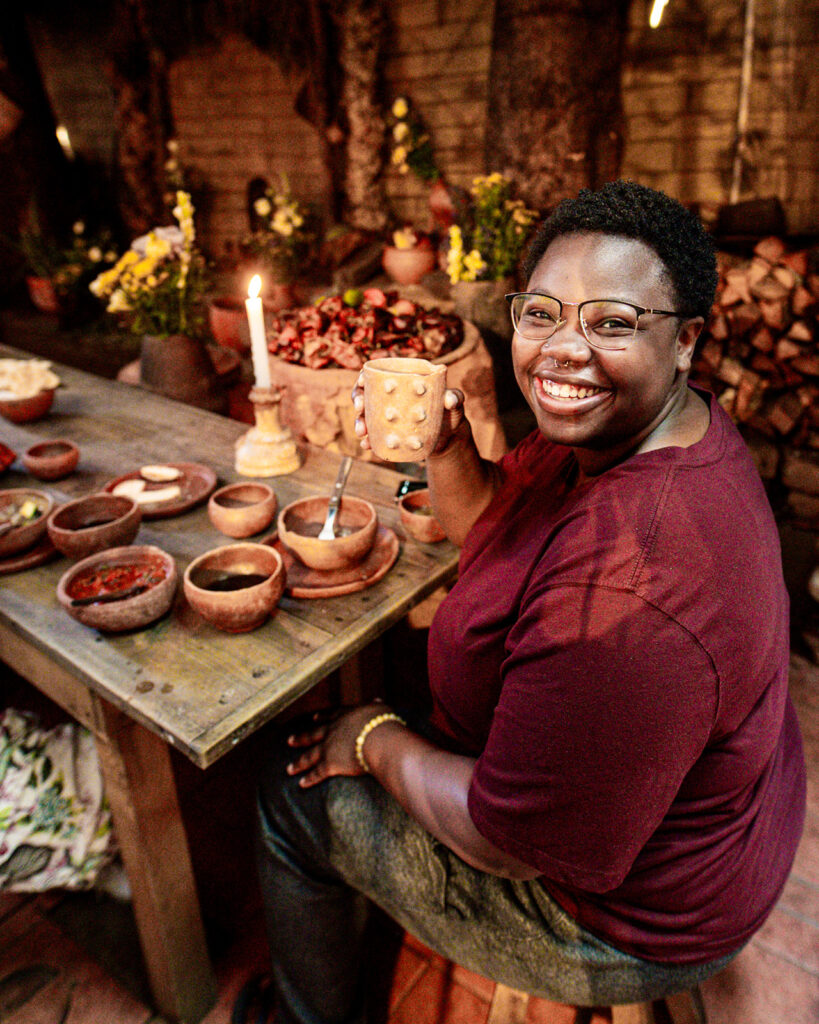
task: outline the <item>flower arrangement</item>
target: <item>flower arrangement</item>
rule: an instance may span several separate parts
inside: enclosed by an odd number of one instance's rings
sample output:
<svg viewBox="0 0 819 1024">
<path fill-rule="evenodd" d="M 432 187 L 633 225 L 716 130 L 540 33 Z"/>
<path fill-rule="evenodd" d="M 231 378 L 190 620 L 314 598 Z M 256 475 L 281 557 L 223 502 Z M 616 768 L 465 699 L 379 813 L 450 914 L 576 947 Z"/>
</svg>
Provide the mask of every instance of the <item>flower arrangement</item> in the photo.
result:
<svg viewBox="0 0 819 1024">
<path fill-rule="evenodd" d="M 116 314 L 130 314 L 130 328 L 136 334 L 148 334 L 164 337 L 176 334 L 197 335 L 202 327 L 202 299 L 205 286 L 205 263 L 195 244 L 194 210 L 190 195 L 179 189 L 173 213 L 178 225 L 156 228 L 135 240 L 114 266 L 97 276 L 88 287 L 95 296 L 108 299 L 107 311 Z"/>
<path fill-rule="evenodd" d="M 420 231 L 409 225 L 407 225 L 393 231 L 392 236 L 392 243 L 394 247 L 400 250 L 410 250 L 419 248 L 426 249 L 433 249 L 432 241 L 428 233 Z"/>
<path fill-rule="evenodd" d="M 392 141 L 391 162 L 401 174 L 414 173 L 421 181 L 436 182 L 441 176 L 436 165 L 430 137 L 417 113 L 411 109 L 408 101 L 403 97 L 398 97 L 394 102 L 391 109 L 391 137 Z"/>
<path fill-rule="evenodd" d="M 449 228 L 449 245 L 447 255 L 447 270 L 451 282 L 486 280 L 500 280 L 512 274 L 538 213 L 526 207 L 522 200 L 512 199 L 512 182 L 497 171 L 486 176 L 475 177 L 470 193 L 470 200 L 461 211 L 456 223 Z"/>
<path fill-rule="evenodd" d="M 314 248 L 319 236 L 318 216 L 313 208 L 293 198 L 286 175 L 281 175 L 279 190 L 268 188 L 265 195 L 255 200 L 253 208 L 258 221 L 256 229 L 241 243 L 245 254 L 264 263 L 275 282 L 290 283 L 304 270 L 314 252 Z"/>
<path fill-rule="evenodd" d="M 111 250 L 110 232 L 104 231 L 93 237 L 87 236 L 85 222 L 79 219 L 73 224 L 71 243 L 65 247 L 46 237 L 41 231 L 36 209 L 32 208 L 29 213 L 26 224 L 20 232 L 20 248 L 32 275 L 50 280 L 58 297 L 62 300 L 69 299 L 83 280 L 87 281 L 89 274 L 99 270 L 103 263 L 112 263 L 116 258 L 116 253 Z"/>
</svg>

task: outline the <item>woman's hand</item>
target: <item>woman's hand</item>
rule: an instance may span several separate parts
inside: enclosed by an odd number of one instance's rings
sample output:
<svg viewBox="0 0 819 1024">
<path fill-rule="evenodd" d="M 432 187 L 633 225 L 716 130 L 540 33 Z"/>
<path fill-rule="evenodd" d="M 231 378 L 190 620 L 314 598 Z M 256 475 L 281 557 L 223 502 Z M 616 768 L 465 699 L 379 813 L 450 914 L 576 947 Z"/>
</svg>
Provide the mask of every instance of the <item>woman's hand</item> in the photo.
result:
<svg viewBox="0 0 819 1024">
<path fill-rule="evenodd" d="M 286 769 L 290 775 L 300 775 L 299 786 L 309 787 L 333 776 L 356 776 L 365 774 L 355 758 L 355 742 L 361 730 L 369 720 L 387 710 L 386 705 L 377 702 L 353 708 L 333 712 L 329 717 L 324 713 L 317 713 L 315 726 L 306 731 L 293 734 L 288 737 L 289 745 L 297 749 L 293 759 Z"/>
<path fill-rule="evenodd" d="M 446 447 L 455 431 L 464 418 L 464 393 L 458 389 L 446 389 L 444 396 L 444 414 L 440 433 L 436 444 L 435 451 L 439 451 Z M 352 392 L 352 399 L 356 415 L 354 426 L 355 433 L 363 450 L 367 450 L 371 448 L 368 436 L 364 412 L 363 375 L 360 374 Z"/>
</svg>

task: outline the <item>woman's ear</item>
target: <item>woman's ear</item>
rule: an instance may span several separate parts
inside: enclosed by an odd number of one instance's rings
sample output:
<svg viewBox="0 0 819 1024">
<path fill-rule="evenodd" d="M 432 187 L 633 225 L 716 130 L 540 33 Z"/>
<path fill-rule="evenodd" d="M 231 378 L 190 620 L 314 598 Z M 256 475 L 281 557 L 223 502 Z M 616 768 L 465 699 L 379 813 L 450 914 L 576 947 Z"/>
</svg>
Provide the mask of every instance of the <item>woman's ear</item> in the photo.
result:
<svg viewBox="0 0 819 1024">
<path fill-rule="evenodd" d="M 679 330 L 676 341 L 677 349 L 677 368 L 679 372 L 687 372 L 691 366 L 695 345 L 704 324 L 704 317 L 696 317 L 684 321 Z"/>
</svg>

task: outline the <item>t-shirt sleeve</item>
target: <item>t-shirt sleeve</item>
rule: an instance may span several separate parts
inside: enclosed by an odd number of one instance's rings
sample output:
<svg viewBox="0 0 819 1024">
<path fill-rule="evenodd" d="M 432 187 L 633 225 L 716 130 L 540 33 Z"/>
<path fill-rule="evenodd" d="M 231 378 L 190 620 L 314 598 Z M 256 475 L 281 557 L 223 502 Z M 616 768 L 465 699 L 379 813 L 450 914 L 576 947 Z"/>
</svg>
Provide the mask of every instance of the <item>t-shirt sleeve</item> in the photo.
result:
<svg viewBox="0 0 819 1024">
<path fill-rule="evenodd" d="M 717 684 L 712 663 L 695 639 L 673 620 L 631 591 L 598 586 L 563 584 L 543 587 L 530 597 L 508 637 L 502 673 L 502 687 L 485 748 L 477 762 L 468 797 L 469 812 L 478 830 L 490 841 L 559 884 L 603 893 L 620 885 L 638 853 L 664 817 L 684 777 L 705 746 L 716 714 Z"/>
</svg>

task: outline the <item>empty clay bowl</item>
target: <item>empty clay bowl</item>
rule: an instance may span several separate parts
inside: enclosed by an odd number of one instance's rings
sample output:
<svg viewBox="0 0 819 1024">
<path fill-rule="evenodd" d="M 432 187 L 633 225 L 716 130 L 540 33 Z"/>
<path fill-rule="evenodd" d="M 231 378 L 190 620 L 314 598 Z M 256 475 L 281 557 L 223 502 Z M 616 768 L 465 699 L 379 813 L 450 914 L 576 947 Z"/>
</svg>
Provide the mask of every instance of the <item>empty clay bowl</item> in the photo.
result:
<svg viewBox="0 0 819 1024">
<path fill-rule="evenodd" d="M 422 489 L 404 495 L 399 501 L 399 510 L 400 520 L 407 533 L 415 539 L 423 543 L 434 543 L 445 539 L 446 535 L 434 515 L 430 502 L 429 489 Z"/>
<path fill-rule="evenodd" d="M 320 570 L 332 570 L 344 568 L 360 562 L 369 552 L 374 544 L 378 523 L 376 510 L 369 502 L 353 496 L 343 495 L 335 522 L 338 536 L 331 540 L 320 540 L 318 536 L 328 511 L 329 497 L 311 497 L 298 500 L 285 507 L 278 516 L 278 535 L 282 543 L 307 566 Z"/>
<path fill-rule="evenodd" d="M 30 474 L 42 480 L 58 480 L 68 475 L 75 469 L 79 459 L 79 449 L 74 443 L 66 439 L 57 439 L 38 443 L 30 447 L 24 454 L 22 460 L 25 467 Z"/>
<path fill-rule="evenodd" d="M 211 494 L 208 505 L 208 514 L 213 525 L 221 532 L 233 538 L 244 538 L 259 533 L 268 527 L 274 518 L 277 507 L 277 499 L 273 490 L 268 484 L 251 482 L 240 482 L 225 486 Z"/>
<path fill-rule="evenodd" d="M 219 547 L 205 553 L 191 562 L 184 574 L 183 581 L 184 593 L 191 606 L 208 622 L 225 631 L 235 633 L 250 631 L 262 625 L 276 607 L 285 587 L 286 577 L 282 557 L 274 548 L 254 543 L 246 542 Z"/>
<path fill-rule="evenodd" d="M 42 539 L 46 532 L 48 518 L 54 507 L 54 500 L 44 492 L 28 488 L 15 488 L 0 492 L 0 558 L 6 558 L 31 548 Z M 20 510 L 27 501 L 34 501 L 40 513 L 35 518 L 23 520 L 19 525 L 7 526 L 10 517 L 16 511 Z"/>
<path fill-rule="evenodd" d="M 53 404 L 55 389 L 49 388 L 40 391 L 34 395 L 23 398 L 12 396 L 7 392 L 0 392 L 0 415 L 15 423 L 22 423 L 29 422 L 39 419 L 47 413 Z"/>
<path fill-rule="evenodd" d="M 176 592 L 178 577 L 175 561 L 169 554 L 154 546 L 121 546 L 102 551 L 79 561 L 60 577 L 57 588 L 57 600 L 68 614 L 85 625 L 102 631 L 115 632 L 140 628 L 156 620 L 168 610 Z"/>
<path fill-rule="evenodd" d="M 130 544 L 137 534 L 142 516 L 141 509 L 132 498 L 101 492 L 76 499 L 62 506 L 50 515 L 47 525 L 49 537 L 56 548 L 70 558 L 81 559 L 106 549 Z"/>
</svg>

